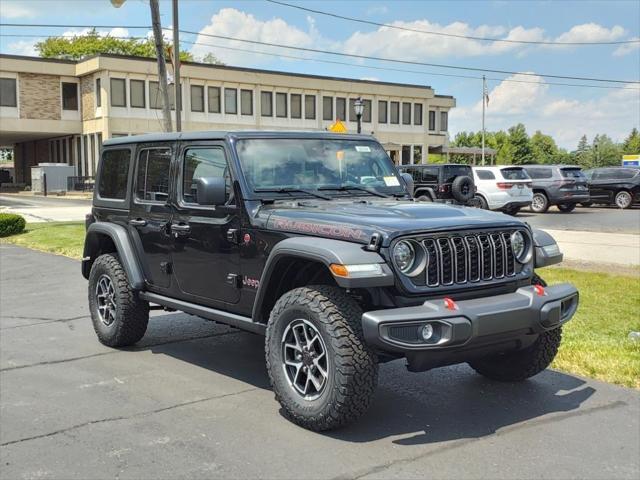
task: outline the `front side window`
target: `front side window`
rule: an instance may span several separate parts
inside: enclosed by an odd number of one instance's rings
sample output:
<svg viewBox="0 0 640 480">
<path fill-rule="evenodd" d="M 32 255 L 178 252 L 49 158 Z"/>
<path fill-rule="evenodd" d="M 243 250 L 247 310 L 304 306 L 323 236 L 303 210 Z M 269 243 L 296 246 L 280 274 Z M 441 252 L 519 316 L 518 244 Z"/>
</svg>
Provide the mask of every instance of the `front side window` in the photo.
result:
<svg viewBox="0 0 640 480">
<path fill-rule="evenodd" d="M 231 183 L 225 155 L 224 149 L 220 147 L 211 147 L 209 148 L 191 148 L 186 150 L 184 158 L 182 181 L 182 198 L 185 203 L 194 204 L 198 204 L 197 191 L 197 179 L 207 177 L 225 177 L 227 185 L 227 198 L 231 190 Z"/>
<path fill-rule="evenodd" d="M 386 124 L 387 122 L 387 114 L 388 102 L 386 101 L 380 100 L 378 103 L 378 122 L 381 123 Z"/>
<path fill-rule="evenodd" d="M 232 88 L 225 88 L 224 92 L 225 94 L 225 114 L 237 114 L 237 90 Z"/>
<path fill-rule="evenodd" d="M 429 112 L 429 120 L 428 129 L 431 131 L 435 131 L 436 113 L 435 111 L 431 110 Z"/>
<path fill-rule="evenodd" d="M 334 120 L 333 119 L 333 97 L 327 96 L 323 96 L 323 120 L 328 121 Z"/>
<path fill-rule="evenodd" d="M 145 108 L 145 80 L 130 80 L 130 101 L 131 107 L 138 108 Z"/>
<path fill-rule="evenodd" d="M 399 102 L 390 102 L 391 104 L 390 123 L 393 124 L 399 124 Z"/>
<path fill-rule="evenodd" d="M 253 115 L 253 90 L 241 89 L 241 114 L 244 115 L 249 116 Z"/>
<path fill-rule="evenodd" d="M 219 87 L 208 87 L 208 113 L 221 113 L 221 92 Z"/>
<path fill-rule="evenodd" d="M 127 184 L 131 153 L 129 149 L 123 149 L 121 150 L 108 150 L 103 153 L 101 166 L 100 177 L 98 184 L 98 193 L 101 198 L 107 199 L 124 200 L 127 192 Z"/>
<path fill-rule="evenodd" d="M 337 99 L 336 97 L 336 119 L 338 120 L 342 120 L 342 121 L 346 120 L 346 100 L 347 99 L 338 97 Z"/>
<path fill-rule="evenodd" d="M 277 193 L 282 188 L 321 190 L 329 195 L 352 195 L 367 189 L 374 189 L 387 194 L 404 193 L 401 181 L 394 166 L 384 150 L 377 142 L 357 140 L 301 139 L 279 139 L 239 139 L 236 147 L 244 175 L 250 187 L 256 191 Z"/>
<path fill-rule="evenodd" d="M 62 96 L 63 110 L 71 110 L 78 111 L 78 83 L 70 83 L 62 82 Z"/>
<path fill-rule="evenodd" d="M 422 125 L 423 121 L 422 117 L 423 113 L 423 105 L 421 104 L 417 103 L 415 104 L 414 105 L 414 125 Z"/>
<path fill-rule="evenodd" d="M 272 92 L 267 92 L 263 91 L 261 94 L 261 116 L 266 117 L 273 117 L 273 96 Z"/>
<path fill-rule="evenodd" d="M 407 125 L 411 124 L 411 103 L 403 102 L 402 105 L 402 124 Z"/>
<path fill-rule="evenodd" d="M 316 99 L 315 95 L 305 95 L 305 119 L 316 119 Z"/>
<path fill-rule="evenodd" d="M 291 118 L 298 119 L 302 118 L 302 98 L 301 94 L 291 94 L 290 98 L 291 106 Z"/>
<path fill-rule="evenodd" d="M 276 95 L 276 117 L 285 118 L 287 117 L 287 94 L 279 92 Z"/>
<path fill-rule="evenodd" d="M 110 79 L 111 95 L 111 106 L 118 107 L 126 107 L 126 83 L 125 79 L 112 78 Z"/>
<path fill-rule="evenodd" d="M 160 149 L 149 149 L 141 151 L 138 159 L 136 179 L 136 198 L 139 200 L 163 203 L 167 201 L 169 193 L 171 152 L 169 149 L 164 148 Z"/>
<path fill-rule="evenodd" d="M 200 85 L 191 85 L 190 89 L 191 111 L 196 112 L 204 112 L 204 87 Z"/>
</svg>

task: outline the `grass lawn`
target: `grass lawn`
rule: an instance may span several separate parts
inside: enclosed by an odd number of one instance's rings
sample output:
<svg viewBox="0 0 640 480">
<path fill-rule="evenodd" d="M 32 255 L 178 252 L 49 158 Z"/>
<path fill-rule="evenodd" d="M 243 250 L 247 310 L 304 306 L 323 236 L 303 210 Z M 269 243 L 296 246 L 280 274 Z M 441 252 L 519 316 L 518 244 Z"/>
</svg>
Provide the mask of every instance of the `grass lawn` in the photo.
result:
<svg viewBox="0 0 640 480">
<path fill-rule="evenodd" d="M 48 223 L 27 223 L 24 233 L 0 239 L 3 243 L 9 243 L 38 250 L 67 256 L 78 259 L 82 258 L 85 232 L 85 227 L 84 222 L 52 222 Z"/>
<path fill-rule="evenodd" d="M 640 389 L 640 342 L 633 342 L 628 337 L 630 331 L 640 331 L 640 277 L 588 272 L 562 268 L 552 267 L 537 272 L 550 284 L 568 281 L 576 285 L 580 292 L 580 307 L 575 317 L 564 327 L 563 342 L 559 354 L 553 364 L 553 368 L 566 372 Z M 0 241 L 80 259 L 82 255 L 85 226 L 83 222 L 50 223 L 28 223 L 25 233 L 2 239 Z"/>
</svg>

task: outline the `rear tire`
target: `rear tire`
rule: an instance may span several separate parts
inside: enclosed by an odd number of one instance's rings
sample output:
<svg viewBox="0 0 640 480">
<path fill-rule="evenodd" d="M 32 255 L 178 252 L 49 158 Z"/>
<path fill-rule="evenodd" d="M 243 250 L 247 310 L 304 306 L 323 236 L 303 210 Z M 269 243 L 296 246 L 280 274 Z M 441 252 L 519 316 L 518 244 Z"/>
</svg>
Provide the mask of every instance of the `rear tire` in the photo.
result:
<svg viewBox="0 0 640 480">
<path fill-rule="evenodd" d="M 538 192 L 534 193 L 531 205 L 531 210 L 536 213 L 544 213 L 548 210 L 549 206 L 549 202 L 547 196 L 543 193 Z"/>
<path fill-rule="evenodd" d="M 267 369 L 276 399 L 281 404 L 285 416 L 298 425 L 311 430 L 320 431 L 338 428 L 356 420 L 368 409 L 377 383 L 378 366 L 376 354 L 364 343 L 361 324 L 362 311 L 357 303 L 338 288 L 327 286 L 311 286 L 290 290 L 278 300 L 271 313 L 266 334 L 266 355 Z"/>
<path fill-rule="evenodd" d="M 581 206 L 585 208 L 588 208 L 592 206 L 594 204 L 591 202 L 584 202 L 580 203 Z"/>
<path fill-rule="evenodd" d="M 514 207 L 505 210 L 505 213 L 512 216 L 516 216 L 519 212 L 520 211 L 520 207 Z"/>
<path fill-rule="evenodd" d="M 632 201 L 632 197 L 630 193 L 626 191 L 621 191 L 616 194 L 615 199 L 615 203 L 617 207 L 623 209 L 627 209 L 631 207 Z"/>
<path fill-rule="evenodd" d="M 475 197 L 479 204 L 481 209 L 483 209 L 488 210 L 489 208 L 487 201 L 482 196 L 478 195 Z"/>
<path fill-rule="evenodd" d="M 564 213 L 569 213 L 573 211 L 576 208 L 576 204 L 561 204 L 557 205 L 558 210 Z"/>
<path fill-rule="evenodd" d="M 421 202 L 432 202 L 432 198 L 426 195 L 421 195 L 415 199 L 416 201 Z"/>
<path fill-rule="evenodd" d="M 94 329 L 101 343 L 110 347 L 122 347 L 134 344 L 140 340 L 146 332 L 149 315 L 149 306 L 147 302 L 140 299 L 137 292 L 132 289 L 127 276 L 117 256 L 113 254 L 105 254 L 98 257 L 93 264 L 90 272 L 88 292 L 90 312 Z"/>
</svg>

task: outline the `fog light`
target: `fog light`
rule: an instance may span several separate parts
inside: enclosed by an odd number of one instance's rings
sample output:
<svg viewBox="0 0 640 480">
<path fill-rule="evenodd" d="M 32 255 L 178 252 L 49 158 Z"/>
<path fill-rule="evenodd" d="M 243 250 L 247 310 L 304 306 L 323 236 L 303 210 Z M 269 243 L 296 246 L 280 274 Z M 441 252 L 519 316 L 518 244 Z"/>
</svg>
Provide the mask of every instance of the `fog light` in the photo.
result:
<svg viewBox="0 0 640 480">
<path fill-rule="evenodd" d="M 432 337 L 434 333 L 434 329 L 432 325 L 430 324 L 425 324 L 420 330 L 420 334 L 423 340 L 425 341 L 429 341 Z"/>
</svg>

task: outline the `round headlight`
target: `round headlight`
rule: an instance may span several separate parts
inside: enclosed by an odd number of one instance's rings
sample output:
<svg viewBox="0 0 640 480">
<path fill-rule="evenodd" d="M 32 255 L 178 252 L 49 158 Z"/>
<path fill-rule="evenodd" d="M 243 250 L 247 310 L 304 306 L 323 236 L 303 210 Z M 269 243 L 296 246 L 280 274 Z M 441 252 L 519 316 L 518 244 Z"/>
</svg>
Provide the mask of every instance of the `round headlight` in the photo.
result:
<svg viewBox="0 0 640 480">
<path fill-rule="evenodd" d="M 414 265 L 416 256 L 414 247 L 410 242 L 402 240 L 396 244 L 393 250 L 393 259 L 395 264 L 401 272 L 405 274 L 409 272 Z"/>
<path fill-rule="evenodd" d="M 511 236 L 511 244 L 513 251 L 514 256 L 517 261 L 521 263 L 526 263 L 529 259 L 529 252 L 530 248 L 524 234 L 520 231 L 514 231 Z"/>
</svg>

